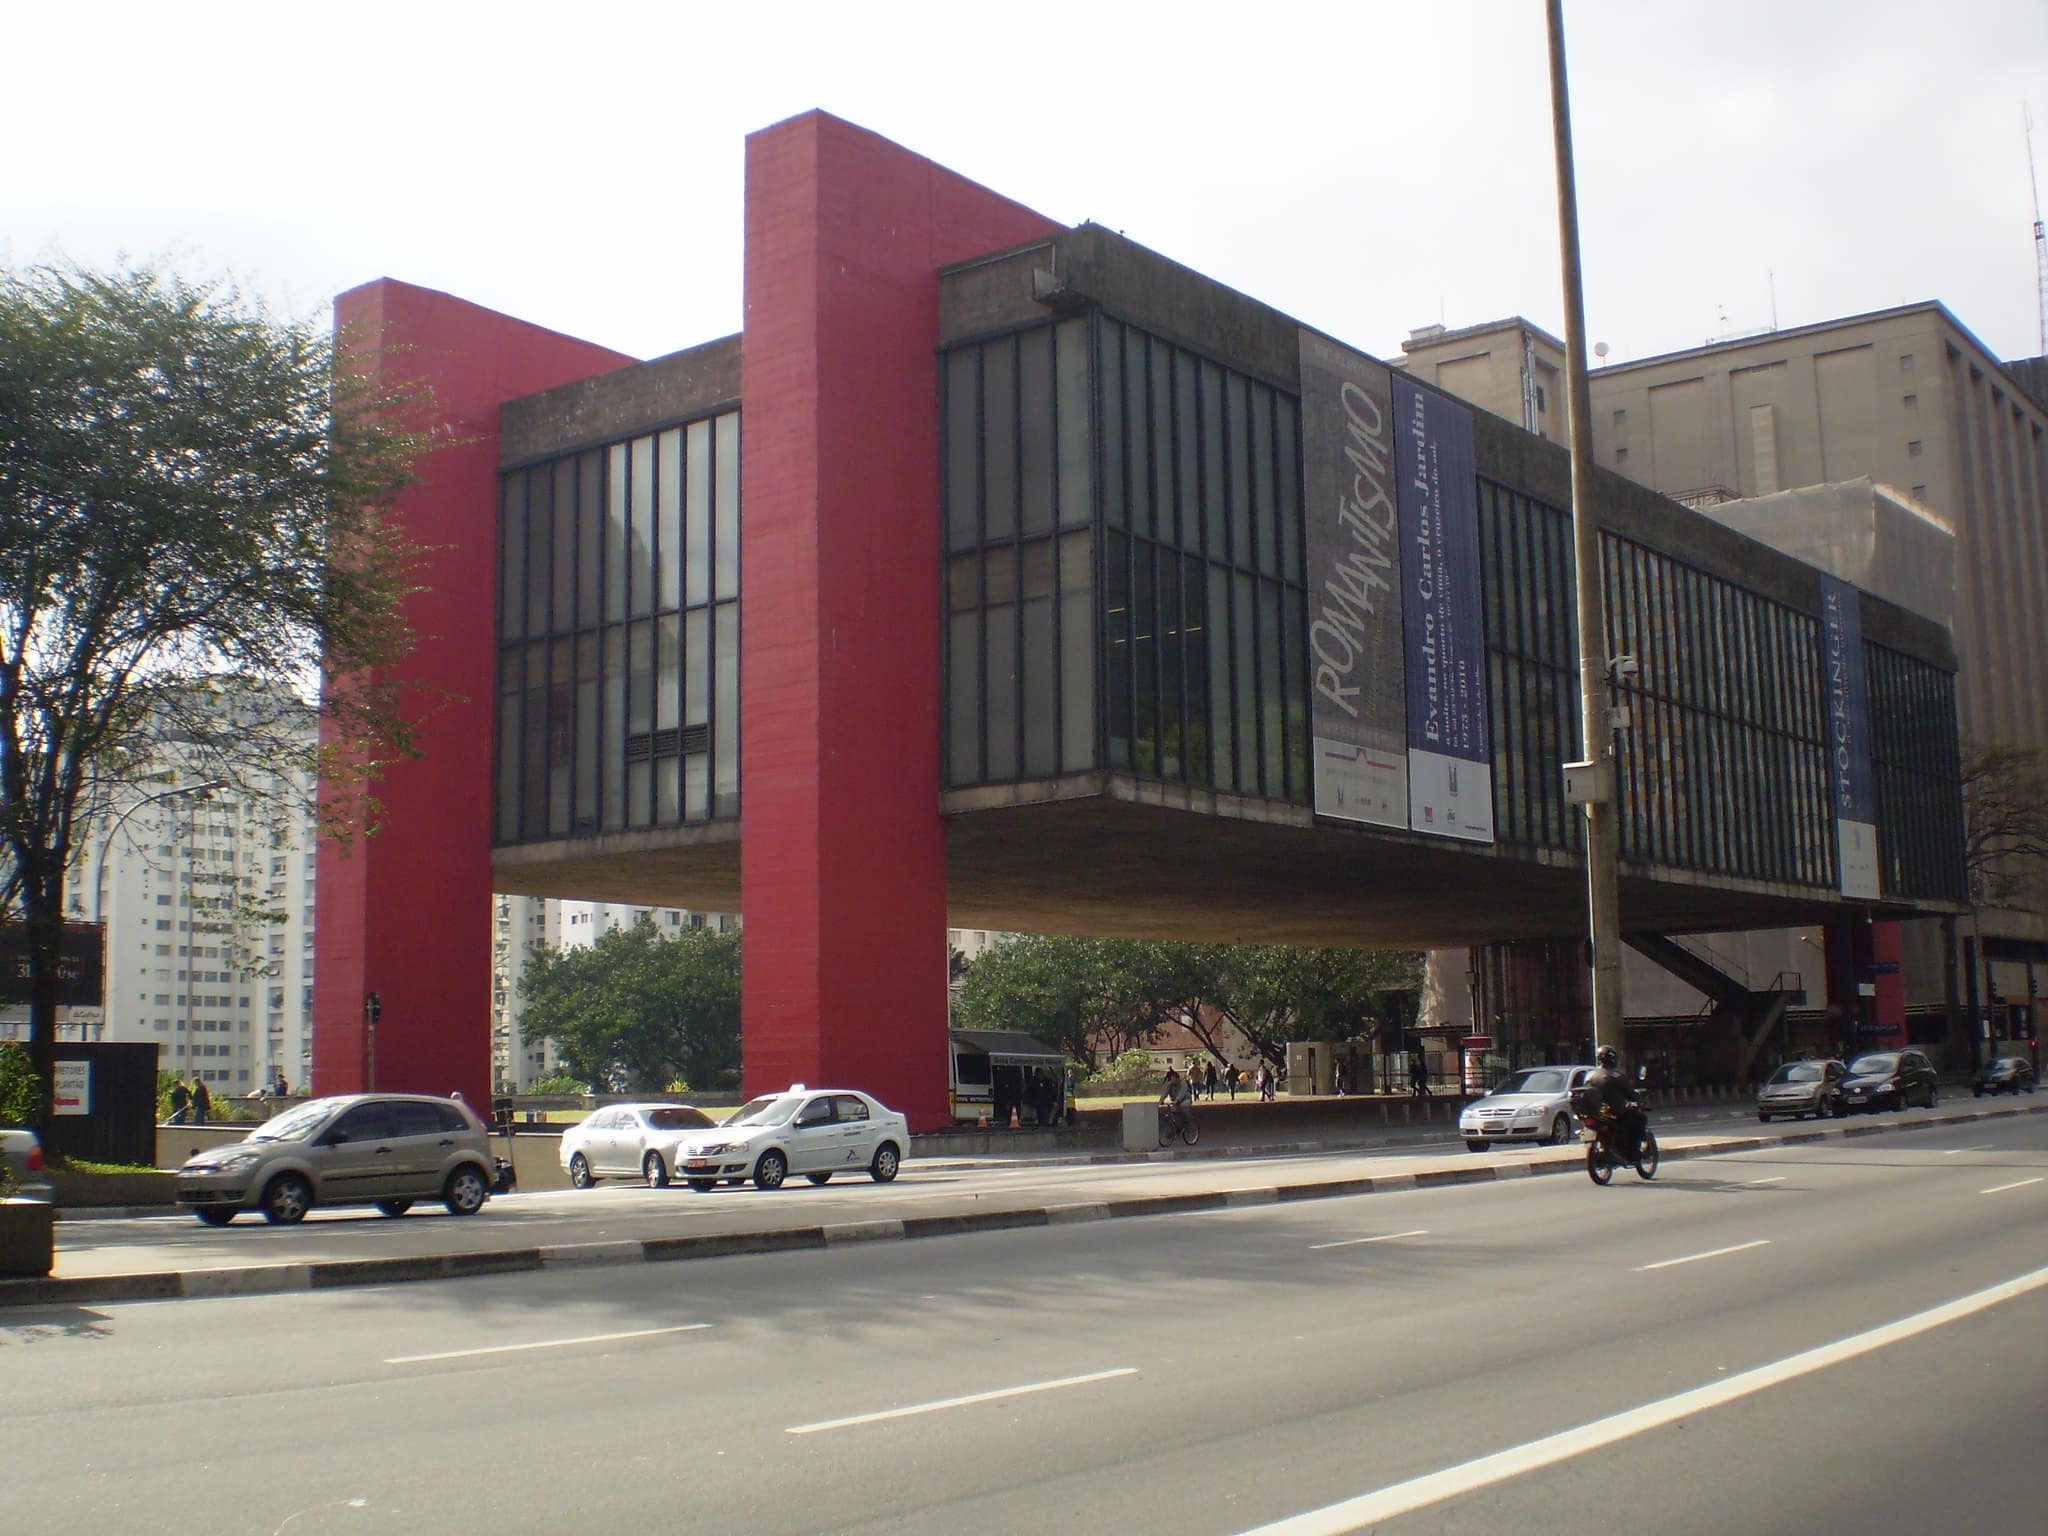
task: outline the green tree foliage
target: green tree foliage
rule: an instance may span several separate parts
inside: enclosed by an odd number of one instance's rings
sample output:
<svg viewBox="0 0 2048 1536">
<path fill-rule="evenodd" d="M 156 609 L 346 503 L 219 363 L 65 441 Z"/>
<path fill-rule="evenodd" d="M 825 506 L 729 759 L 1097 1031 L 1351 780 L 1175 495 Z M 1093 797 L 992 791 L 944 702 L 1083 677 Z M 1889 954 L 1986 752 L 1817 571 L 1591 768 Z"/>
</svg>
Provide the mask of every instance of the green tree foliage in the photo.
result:
<svg viewBox="0 0 2048 1536">
<path fill-rule="evenodd" d="M 665 1092 L 678 1082 L 705 1092 L 737 1086 L 740 1061 L 740 935 L 687 928 L 668 939 L 646 921 L 605 933 L 592 946 L 557 952 L 533 945 L 520 983 L 525 1031 L 547 1037 L 559 1051 L 566 1074 L 603 1092 Z"/>
<path fill-rule="evenodd" d="M 27 1051 L 19 1042 L 0 1040 L 0 1125 L 32 1126 L 40 1123 L 40 1110 L 44 1101 Z"/>
<path fill-rule="evenodd" d="M 0 272 L 0 915 L 18 916 L 28 930 L 31 1057 L 47 1091 L 53 1053 L 57 964 L 67 889 L 84 828 L 107 814 L 121 788 L 174 763 L 194 782 L 220 780 L 241 801 L 304 790 L 324 768 L 332 785 L 351 767 L 357 789 L 381 761 L 410 747 L 389 668 L 412 644 L 402 610 L 417 560 L 388 517 L 424 442 L 409 426 L 414 401 L 377 392 L 351 363 L 353 344 L 309 323 L 280 322 L 225 283 L 194 284 L 150 268 L 106 273 L 42 266 Z M 325 732 L 308 732 L 303 700 L 324 668 L 351 681 L 324 698 Z M 367 814 L 367 803 L 348 793 L 325 808 L 330 831 Z"/>
<path fill-rule="evenodd" d="M 1154 1041 L 1166 1024 L 1193 1017 L 1192 1030 L 1213 1055 L 1224 1056 L 1220 1032 L 1210 1027 L 1202 1011 L 1205 1006 L 1230 1017 L 1262 1055 L 1279 1065 L 1287 1040 L 1370 1038 L 1395 1016 L 1421 981 L 1421 956 L 1407 952 L 1267 946 L 1234 946 L 1022 935 L 988 950 L 969 966 L 956 995 L 954 1021 L 962 1027 L 1021 1029 L 1085 1062 L 1119 1054 Z"/>
</svg>

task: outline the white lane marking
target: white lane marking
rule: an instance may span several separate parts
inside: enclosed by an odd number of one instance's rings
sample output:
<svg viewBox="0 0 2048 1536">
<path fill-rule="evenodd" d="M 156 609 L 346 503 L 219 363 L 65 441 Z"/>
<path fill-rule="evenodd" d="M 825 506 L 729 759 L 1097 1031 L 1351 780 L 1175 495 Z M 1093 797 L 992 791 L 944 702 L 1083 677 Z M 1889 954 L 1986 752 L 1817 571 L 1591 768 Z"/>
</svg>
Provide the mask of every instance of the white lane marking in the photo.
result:
<svg viewBox="0 0 2048 1536">
<path fill-rule="evenodd" d="M 706 1329 L 710 1327 L 708 1322 L 531 1342 L 386 1358 L 383 1363 L 392 1365 L 429 1362 L 494 1354 L 609 1342 Z"/>
<path fill-rule="evenodd" d="M 1785 1181 L 1787 1176 L 1779 1175 L 1745 1181 L 1747 1186 L 1769 1185 Z"/>
<path fill-rule="evenodd" d="M 1247 1531 L 1241 1536 L 1341 1536 L 1592 1451 L 1922 1334 L 2048 1285 L 2048 1268 L 2042 1268 L 1905 1318 L 1590 1423 Z"/>
<path fill-rule="evenodd" d="M 1756 1240 L 1749 1242 L 1635 1267 L 1636 1272 L 1648 1272 L 1767 1246 L 1771 1240 Z"/>
<path fill-rule="evenodd" d="M 1983 1194 L 1993 1194 L 2044 1182 L 2043 1177 L 2039 1176 L 1996 1186 L 1979 1192 Z"/>
<path fill-rule="evenodd" d="M 1398 1239 L 1430 1235 L 1425 1228 L 1410 1231 L 1315 1244 L 1310 1245 L 1311 1251 L 1316 1251 L 1389 1241 Z"/>
<path fill-rule="evenodd" d="M 1942 1155 L 1951 1156 L 1974 1151 L 1991 1149 L 1991 1144 L 1980 1144 L 1971 1146 L 1944 1150 Z"/>
<path fill-rule="evenodd" d="M 1137 1367 L 1122 1367 L 1083 1375 L 1027 1384 L 865 1414 L 789 1427 L 786 1432 L 796 1436 L 896 1419 L 1102 1381 L 1137 1374 Z"/>
</svg>

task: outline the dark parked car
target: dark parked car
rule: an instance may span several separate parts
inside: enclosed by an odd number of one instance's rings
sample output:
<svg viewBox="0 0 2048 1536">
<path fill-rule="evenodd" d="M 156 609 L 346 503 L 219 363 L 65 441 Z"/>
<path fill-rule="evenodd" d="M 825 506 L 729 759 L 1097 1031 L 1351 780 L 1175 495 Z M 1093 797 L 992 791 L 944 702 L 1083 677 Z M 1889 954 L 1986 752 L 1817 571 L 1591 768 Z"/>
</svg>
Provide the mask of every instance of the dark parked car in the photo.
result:
<svg viewBox="0 0 2048 1536">
<path fill-rule="evenodd" d="M 1801 1060 L 1784 1063 L 1760 1088 L 1756 1105 L 1758 1120 L 1766 1122 L 1779 1115 L 1827 1117 L 1841 1113 L 1842 1084 L 1847 1070 L 1839 1060 Z"/>
<path fill-rule="evenodd" d="M 1974 1096 L 2000 1092 L 2034 1092 L 2037 1078 L 2034 1068 L 2026 1058 L 2018 1056 L 2001 1056 L 1986 1062 L 1975 1074 L 1972 1085 Z"/>
<path fill-rule="evenodd" d="M 1849 1064 L 1842 1086 L 1842 1106 L 1845 1112 L 1885 1108 L 1904 1109 L 1918 1103 L 1933 1108 L 1938 1101 L 1938 1079 L 1932 1064 L 1923 1053 L 1911 1049 L 1870 1053 L 1858 1057 Z"/>
</svg>

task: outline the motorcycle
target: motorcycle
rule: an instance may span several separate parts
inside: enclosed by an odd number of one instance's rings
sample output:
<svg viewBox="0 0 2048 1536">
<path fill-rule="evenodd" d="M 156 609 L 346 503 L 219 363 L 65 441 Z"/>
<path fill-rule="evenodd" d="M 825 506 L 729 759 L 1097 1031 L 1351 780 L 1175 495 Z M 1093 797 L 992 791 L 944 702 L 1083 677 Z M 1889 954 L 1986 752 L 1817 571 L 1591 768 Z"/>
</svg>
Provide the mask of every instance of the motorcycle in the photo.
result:
<svg viewBox="0 0 2048 1536">
<path fill-rule="evenodd" d="M 1588 1113 L 1581 1111 L 1580 1122 L 1592 1134 L 1587 1149 L 1587 1172 L 1596 1185 L 1605 1186 L 1609 1184 L 1617 1167 L 1629 1162 L 1643 1180 L 1654 1179 L 1660 1163 L 1659 1149 L 1653 1130 L 1645 1123 L 1634 1159 L 1625 1159 L 1616 1144 L 1621 1133 L 1619 1118 L 1611 1105 L 1601 1104 Z"/>
</svg>

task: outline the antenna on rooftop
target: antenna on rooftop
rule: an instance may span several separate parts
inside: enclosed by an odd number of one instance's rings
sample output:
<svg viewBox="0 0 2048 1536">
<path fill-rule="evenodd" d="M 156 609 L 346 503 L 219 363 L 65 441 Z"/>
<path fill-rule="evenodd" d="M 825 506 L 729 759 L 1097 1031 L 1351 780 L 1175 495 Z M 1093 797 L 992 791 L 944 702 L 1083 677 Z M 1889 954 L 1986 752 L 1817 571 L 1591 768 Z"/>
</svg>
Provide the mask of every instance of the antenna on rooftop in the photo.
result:
<svg viewBox="0 0 2048 1536">
<path fill-rule="evenodd" d="M 2030 190 L 2033 198 L 2033 237 L 2037 262 L 2037 293 L 2040 355 L 2048 356 L 2048 234 L 2044 229 L 2033 153 L 2031 113 L 2023 101 L 2023 115 L 2026 132 Z"/>
</svg>

